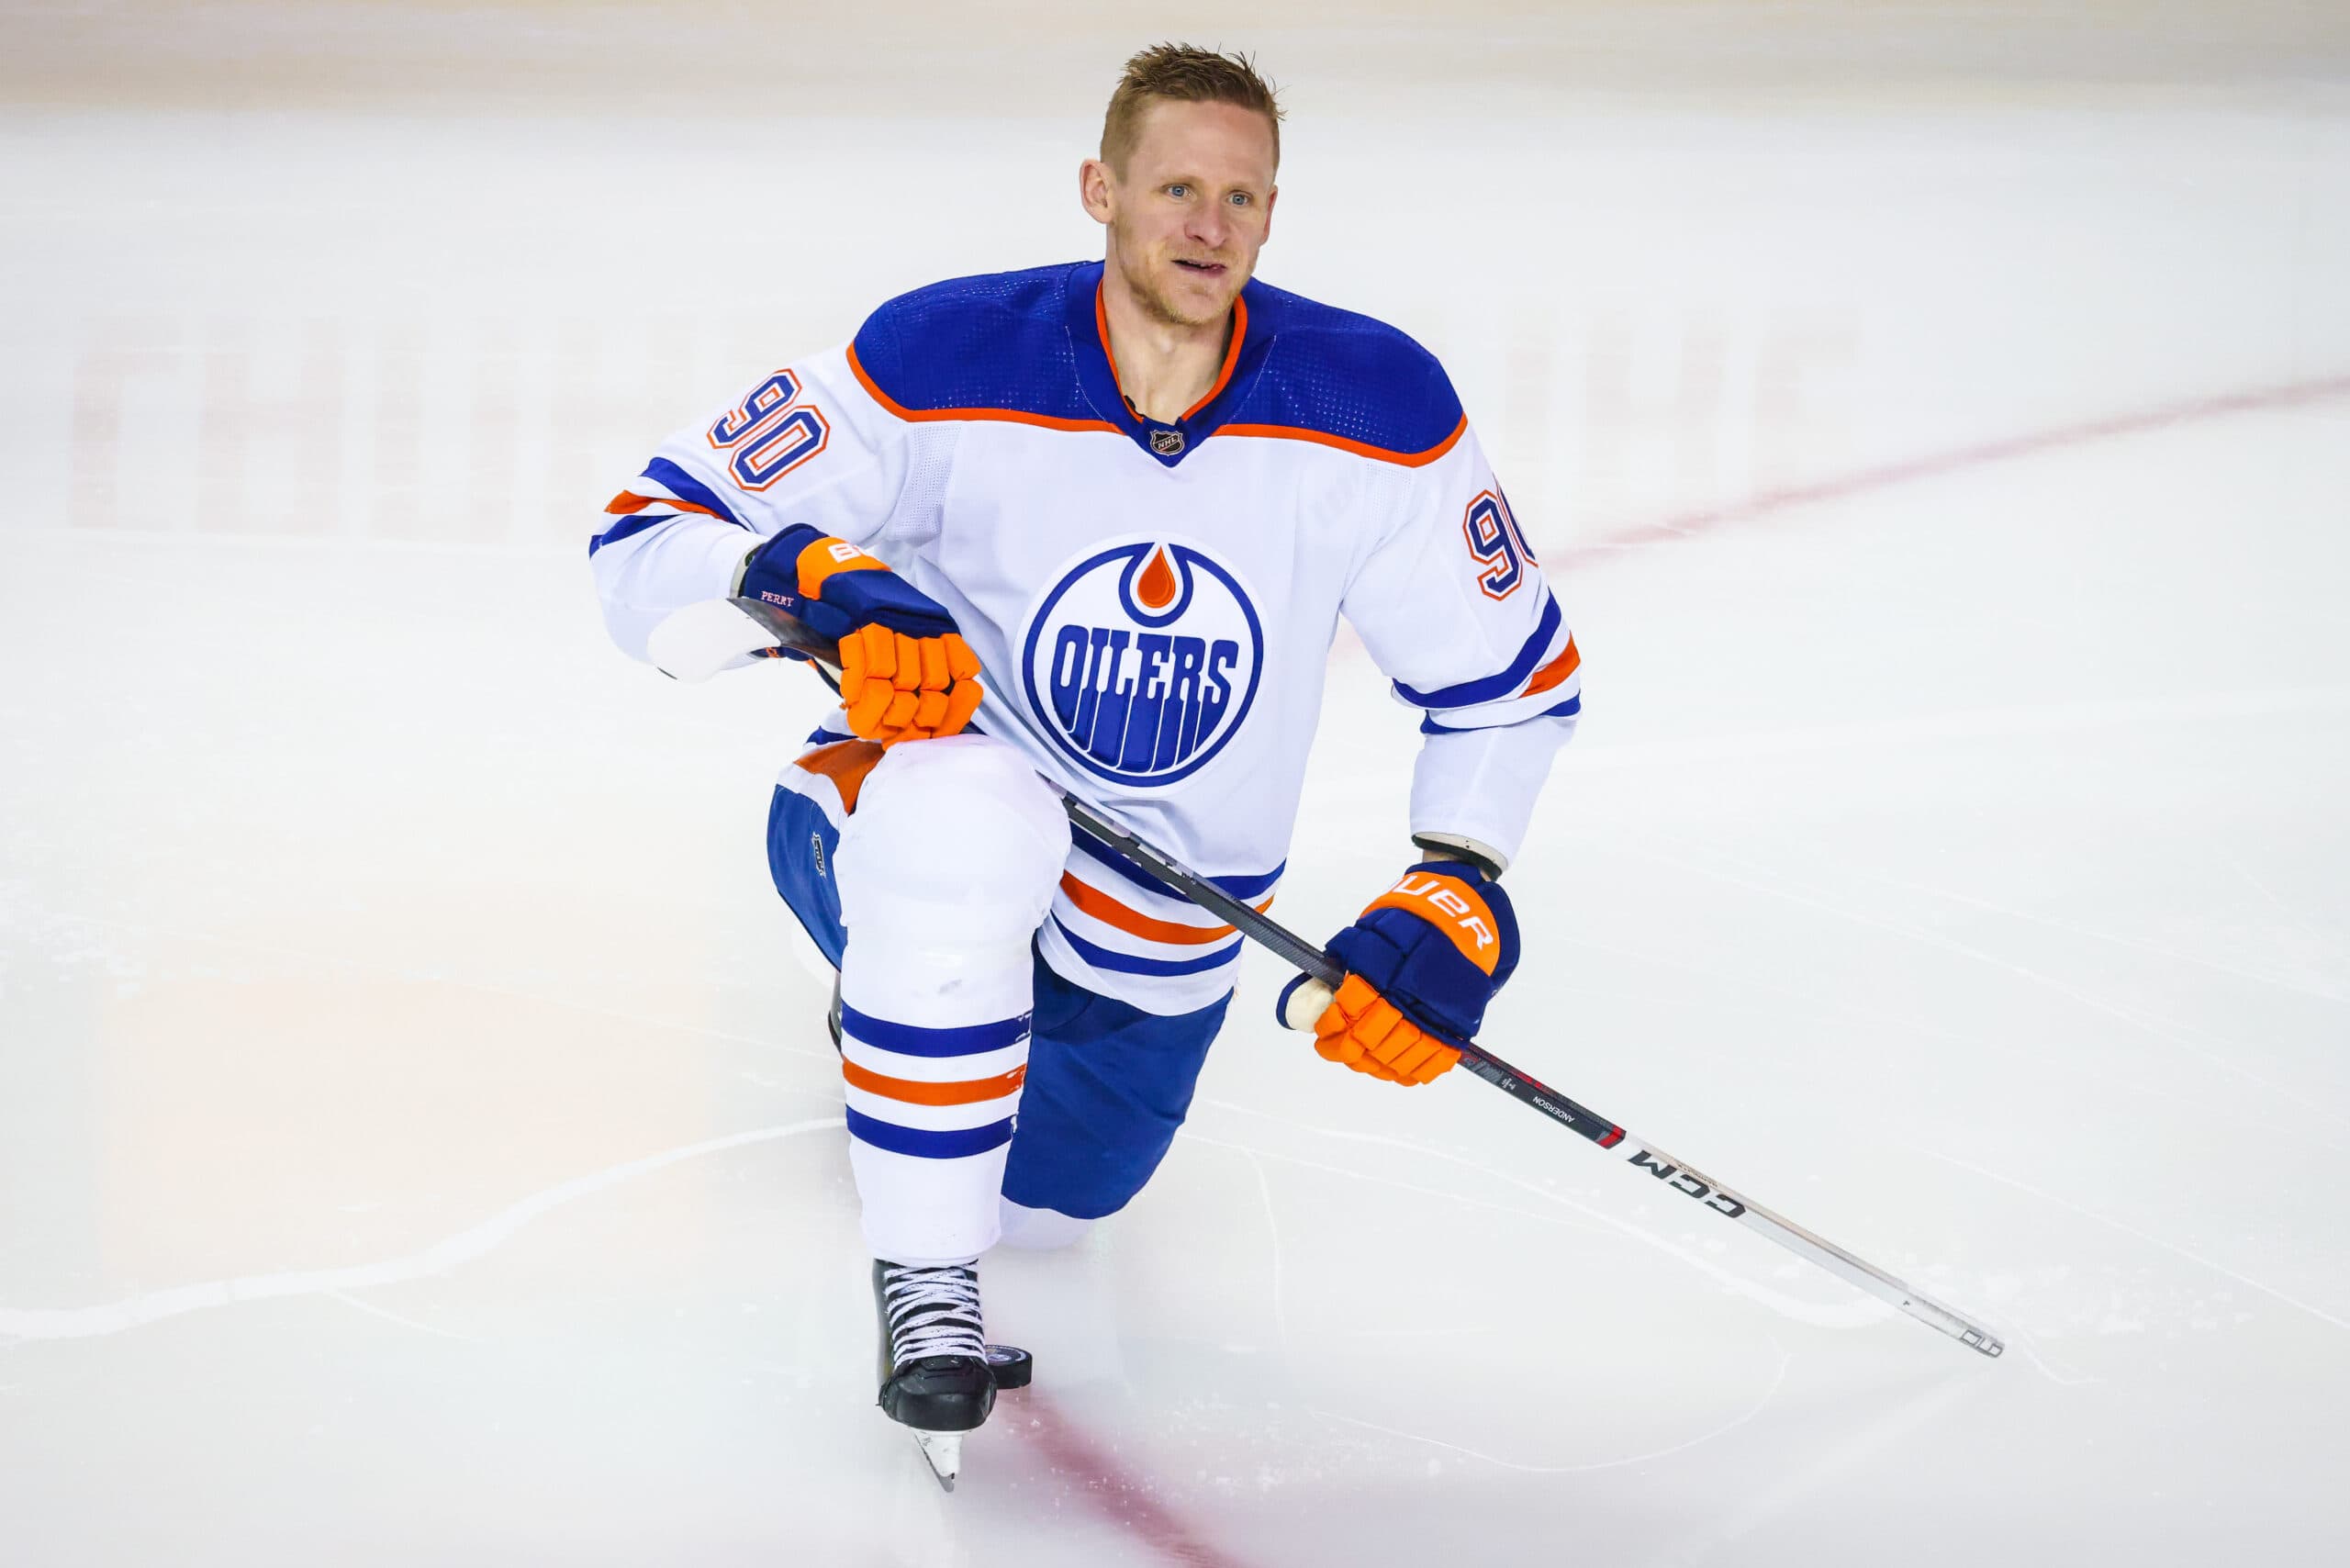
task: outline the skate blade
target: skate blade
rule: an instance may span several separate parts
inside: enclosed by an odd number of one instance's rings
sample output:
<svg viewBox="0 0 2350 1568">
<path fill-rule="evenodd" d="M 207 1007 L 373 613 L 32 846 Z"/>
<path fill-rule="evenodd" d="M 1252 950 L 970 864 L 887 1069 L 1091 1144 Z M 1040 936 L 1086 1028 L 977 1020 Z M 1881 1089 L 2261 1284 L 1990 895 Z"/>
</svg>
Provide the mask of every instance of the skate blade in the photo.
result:
<svg viewBox="0 0 2350 1568">
<path fill-rule="evenodd" d="M 958 1473 L 964 1433 L 958 1432 L 932 1432 L 917 1430 L 912 1433 L 924 1460 L 945 1491 L 953 1493 Z"/>
</svg>

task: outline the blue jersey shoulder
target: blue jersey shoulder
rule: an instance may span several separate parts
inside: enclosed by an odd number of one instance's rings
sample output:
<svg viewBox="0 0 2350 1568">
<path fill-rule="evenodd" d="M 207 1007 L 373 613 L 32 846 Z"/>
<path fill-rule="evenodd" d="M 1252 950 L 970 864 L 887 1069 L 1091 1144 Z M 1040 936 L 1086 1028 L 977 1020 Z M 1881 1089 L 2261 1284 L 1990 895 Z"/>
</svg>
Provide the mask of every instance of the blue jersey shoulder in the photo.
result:
<svg viewBox="0 0 2350 1568">
<path fill-rule="evenodd" d="M 1067 263 L 1022 271 L 953 279 L 914 290 L 883 304 L 867 318 L 852 342 L 855 358 L 868 386 L 907 413 L 989 409 L 1076 420 L 1100 419 L 1080 391 L 1066 318 L 1069 279 L 1083 263 Z"/>
<path fill-rule="evenodd" d="M 1385 323 L 1252 280 L 1242 296 L 1249 309 L 1248 336 L 1266 344 L 1261 368 L 1224 419 L 1229 424 L 1290 427 L 1399 454 L 1421 454 L 1449 444 L 1461 427 L 1464 414 L 1456 393 L 1436 356 L 1406 334 Z"/>
</svg>

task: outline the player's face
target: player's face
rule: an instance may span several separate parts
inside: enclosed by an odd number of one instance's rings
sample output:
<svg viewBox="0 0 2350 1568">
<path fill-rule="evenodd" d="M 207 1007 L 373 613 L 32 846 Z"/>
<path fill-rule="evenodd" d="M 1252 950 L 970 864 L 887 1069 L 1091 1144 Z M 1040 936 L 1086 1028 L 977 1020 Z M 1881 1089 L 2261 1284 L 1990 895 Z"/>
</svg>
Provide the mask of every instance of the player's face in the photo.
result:
<svg viewBox="0 0 2350 1568">
<path fill-rule="evenodd" d="M 1272 129 L 1261 114 L 1232 105 L 1160 100 L 1146 110 L 1138 140 L 1122 173 L 1096 161 L 1086 164 L 1084 188 L 1087 207 L 1110 229 L 1107 254 L 1147 310 L 1173 326 L 1200 326 L 1221 321 L 1254 269 L 1259 251 L 1268 237 L 1275 196 Z"/>
</svg>

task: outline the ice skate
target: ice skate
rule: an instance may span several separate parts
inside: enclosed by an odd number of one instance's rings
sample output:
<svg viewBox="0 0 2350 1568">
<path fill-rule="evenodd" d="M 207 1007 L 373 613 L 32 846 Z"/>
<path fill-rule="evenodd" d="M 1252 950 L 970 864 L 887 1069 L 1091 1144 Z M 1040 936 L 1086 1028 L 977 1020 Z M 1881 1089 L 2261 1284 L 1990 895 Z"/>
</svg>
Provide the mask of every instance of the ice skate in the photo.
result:
<svg viewBox="0 0 2350 1568">
<path fill-rule="evenodd" d="M 878 1404 L 890 1417 L 912 1429 L 924 1458 L 946 1490 L 952 1491 L 958 1473 L 963 1434 L 982 1425 L 992 1408 L 998 1385 L 983 1334 L 977 1272 L 969 1266 L 902 1266 L 877 1259 L 872 1274 L 879 1331 Z"/>
</svg>

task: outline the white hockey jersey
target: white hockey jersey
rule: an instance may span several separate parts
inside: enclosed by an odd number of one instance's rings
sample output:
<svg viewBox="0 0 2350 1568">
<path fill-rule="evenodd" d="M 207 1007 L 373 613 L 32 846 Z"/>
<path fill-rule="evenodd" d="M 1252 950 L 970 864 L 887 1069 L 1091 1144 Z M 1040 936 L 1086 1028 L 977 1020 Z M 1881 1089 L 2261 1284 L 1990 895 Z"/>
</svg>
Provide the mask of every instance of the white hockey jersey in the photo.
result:
<svg viewBox="0 0 2350 1568">
<path fill-rule="evenodd" d="M 675 435 L 613 505 L 589 551 L 610 633 L 635 657 L 665 614 L 725 592 L 756 540 L 801 522 L 864 546 L 950 610 L 985 668 L 978 727 L 1019 748 L 1040 771 L 1252 904 L 1267 902 L 1283 869 L 1338 617 L 1347 617 L 1402 700 L 1423 712 L 1410 831 L 1463 834 L 1515 857 L 1544 776 L 1580 709 L 1579 652 L 1438 363 L 1395 329 L 1251 281 L 1239 297 L 1229 353 L 1209 395 L 1171 424 L 1137 416 L 1121 395 L 1102 312 L 1099 262 L 946 282 L 885 304 L 845 347 L 776 370 L 735 404 Z M 1238 935 L 1080 834 L 1040 946 L 1057 972 L 1161 1014 L 1206 1006 L 1232 986 Z"/>
</svg>

